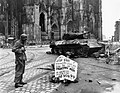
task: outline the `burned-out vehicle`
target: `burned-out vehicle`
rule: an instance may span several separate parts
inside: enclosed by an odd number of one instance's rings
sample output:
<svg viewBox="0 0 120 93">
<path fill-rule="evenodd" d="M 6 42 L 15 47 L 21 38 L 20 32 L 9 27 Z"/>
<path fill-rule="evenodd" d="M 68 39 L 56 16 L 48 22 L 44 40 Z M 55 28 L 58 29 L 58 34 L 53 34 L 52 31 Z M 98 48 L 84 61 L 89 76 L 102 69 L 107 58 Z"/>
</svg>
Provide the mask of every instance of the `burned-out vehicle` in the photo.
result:
<svg viewBox="0 0 120 93">
<path fill-rule="evenodd" d="M 79 56 L 86 57 L 90 56 L 94 53 L 97 52 L 102 49 L 102 47 L 95 38 L 91 38 L 90 34 L 88 33 L 72 33 L 70 34 L 64 34 L 62 40 L 58 41 L 55 41 L 51 42 L 50 46 L 51 50 L 52 55 L 53 54 L 66 55 L 67 52 L 68 54 L 68 51 L 71 55 L 75 56 Z"/>
</svg>

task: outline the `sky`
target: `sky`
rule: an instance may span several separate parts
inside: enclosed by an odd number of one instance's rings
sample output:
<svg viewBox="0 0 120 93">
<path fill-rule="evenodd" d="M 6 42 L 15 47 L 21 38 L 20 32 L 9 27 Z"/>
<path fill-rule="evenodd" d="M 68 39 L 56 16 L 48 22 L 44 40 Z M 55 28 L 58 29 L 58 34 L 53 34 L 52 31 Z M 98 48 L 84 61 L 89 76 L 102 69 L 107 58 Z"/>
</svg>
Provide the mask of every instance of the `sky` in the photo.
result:
<svg viewBox="0 0 120 93">
<path fill-rule="evenodd" d="M 107 38 L 108 39 L 114 35 L 115 27 L 115 22 L 119 20 L 120 20 L 120 0 L 102 0 L 102 23 L 103 21 L 102 26 L 103 36 L 104 34 Z"/>
</svg>

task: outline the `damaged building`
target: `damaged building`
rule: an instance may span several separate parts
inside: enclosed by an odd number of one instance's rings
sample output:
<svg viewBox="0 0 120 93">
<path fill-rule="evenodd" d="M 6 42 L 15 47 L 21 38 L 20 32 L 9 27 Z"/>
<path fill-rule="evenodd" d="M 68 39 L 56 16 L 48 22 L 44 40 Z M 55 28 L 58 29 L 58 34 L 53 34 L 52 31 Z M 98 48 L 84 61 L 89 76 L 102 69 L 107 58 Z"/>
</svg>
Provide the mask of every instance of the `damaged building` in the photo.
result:
<svg viewBox="0 0 120 93">
<path fill-rule="evenodd" d="M 19 0 L 21 1 L 18 0 L 10 2 L 10 0 L 7 0 L 7 10 L 6 10 L 8 17 L 5 18 L 9 19 L 7 21 L 8 26 L 6 31 L 4 31 L 6 37 L 11 36 L 16 37 L 14 38 L 18 39 L 21 33 L 26 33 L 28 36 L 28 42 L 30 43 L 34 43 L 38 44 L 42 42 L 43 41 L 58 40 L 62 39 L 63 34 L 66 33 L 78 33 L 83 31 L 86 30 L 90 31 L 91 33 L 95 35 L 95 36 L 98 40 L 102 40 L 102 21 L 101 4 L 101 0 Z"/>
</svg>

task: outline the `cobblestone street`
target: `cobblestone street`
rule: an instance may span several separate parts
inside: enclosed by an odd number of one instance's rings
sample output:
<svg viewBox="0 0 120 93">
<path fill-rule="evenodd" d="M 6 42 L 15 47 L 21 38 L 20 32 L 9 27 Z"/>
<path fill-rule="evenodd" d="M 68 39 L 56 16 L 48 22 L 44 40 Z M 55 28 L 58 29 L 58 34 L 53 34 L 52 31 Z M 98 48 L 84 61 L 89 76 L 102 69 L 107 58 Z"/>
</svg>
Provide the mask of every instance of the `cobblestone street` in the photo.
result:
<svg viewBox="0 0 120 93">
<path fill-rule="evenodd" d="M 37 51 L 33 49 L 33 50 L 29 48 L 27 50 L 27 55 L 28 59 L 26 63 L 26 69 L 24 74 L 24 78 L 23 78 L 27 83 L 28 84 L 23 86 L 25 87 L 15 89 L 14 86 L 14 65 L 15 67 L 14 58 L 14 53 L 11 52 L 11 49 L 0 49 L 0 93 L 50 93 L 56 88 L 60 85 L 58 84 L 50 83 L 49 80 L 49 74 L 54 72 L 48 70 L 38 69 L 42 67 L 42 68 L 46 67 L 55 61 L 50 59 L 52 58 L 48 55 L 48 58 L 45 52 L 49 50 L 43 47 L 42 47 L 37 50 Z"/>
</svg>

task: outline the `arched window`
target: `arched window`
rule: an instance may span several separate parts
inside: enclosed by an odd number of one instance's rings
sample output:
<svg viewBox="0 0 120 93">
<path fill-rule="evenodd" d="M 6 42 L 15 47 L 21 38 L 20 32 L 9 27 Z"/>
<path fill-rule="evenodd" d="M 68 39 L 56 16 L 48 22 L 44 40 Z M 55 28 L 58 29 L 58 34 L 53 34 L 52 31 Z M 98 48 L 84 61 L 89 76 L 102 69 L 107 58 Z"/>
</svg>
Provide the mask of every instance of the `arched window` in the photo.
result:
<svg viewBox="0 0 120 93">
<path fill-rule="evenodd" d="M 41 31 L 44 32 L 45 32 L 45 17 L 44 13 L 41 13 L 40 15 L 40 19 L 39 24 L 41 27 Z"/>
</svg>

